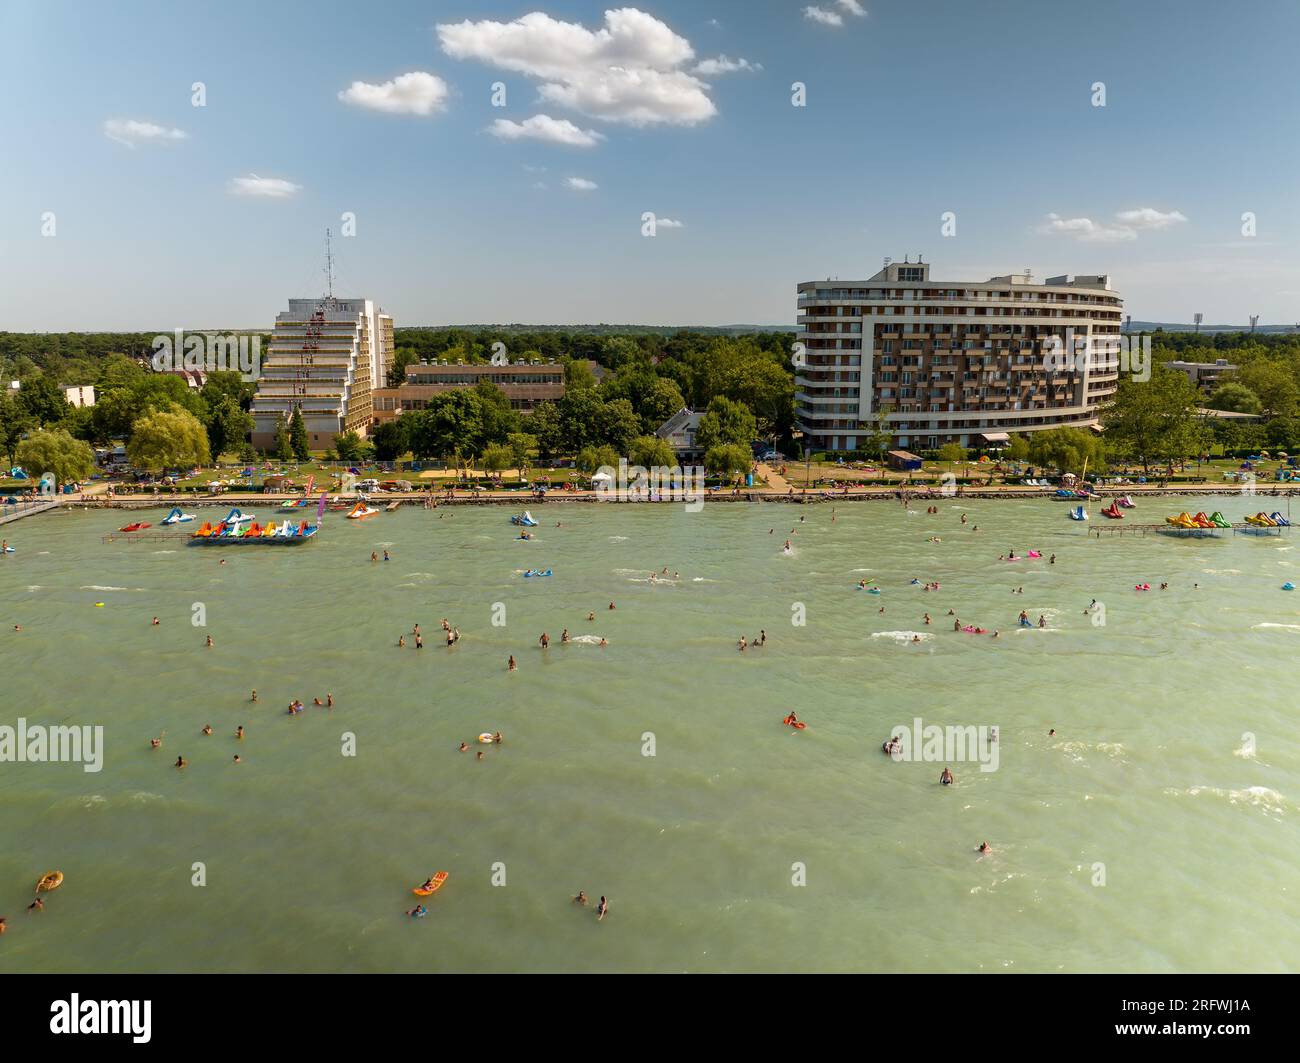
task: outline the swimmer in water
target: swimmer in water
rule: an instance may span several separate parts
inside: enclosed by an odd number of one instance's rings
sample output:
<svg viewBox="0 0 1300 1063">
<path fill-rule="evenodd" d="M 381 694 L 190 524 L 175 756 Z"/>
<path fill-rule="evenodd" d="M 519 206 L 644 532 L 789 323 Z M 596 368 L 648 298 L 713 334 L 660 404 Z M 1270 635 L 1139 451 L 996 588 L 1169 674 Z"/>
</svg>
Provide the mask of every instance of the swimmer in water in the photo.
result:
<svg viewBox="0 0 1300 1063">
<path fill-rule="evenodd" d="M 954 777 L 948 767 L 945 766 L 939 780 L 942 785 L 953 785 L 955 781 Z"/>
<path fill-rule="evenodd" d="M 332 693 L 327 692 L 326 707 L 332 708 L 334 704 Z"/>
<path fill-rule="evenodd" d="M 178 756 L 177 760 L 174 766 L 178 768 L 183 768 L 187 766 L 187 762 L 185 760 L 182 756 Z"/>
<path fill-rule="evenodd" d="M 468 743 L 462 742 L 459 747 L 459 752 L 465 752 L 469 750 Z"/>
<path fill-rule="evenodd" d="M 594 621 L 594 612 L 589 612 L 587 619 L 589 621 Z"/>
<path fill-rule="evenodd" d="M 611 601 L 608 606 L 608 610 L 612 611 L 616 609 L 615 602 Z"/>
<path fill-rule="evenodd" d="M 476 759 L 480 761 L 484 759 L 484 753 L 482 750 L 478 750 L 476 755 Z"/>
<path fill-rule="evenodd" d="M 1053 553 L 1050 557 L 1049 564 L 1055 564 L 1056 560 L 1056 555 Z"/>
<path fill-rule="evenodd" d="M 502 734 L 498 731 L 493 734 L 492 739 L 493 743 L 498 744 L 502 744 L 503 738 Z"/>
<path fill-rule="evenodd" d="M 919 643 L 922 641 L 919 634 L 914 634 L 911 641 L 914 643 Z"/>
<path fill-rule="evenodd" d="M 160 748 L 162 744 L 162 740 L 161 736 L 156 738 L 152 738 L 150 741 L 151 748 L 156 749 Z"/>
<path fill-rule="evenodd" d="M 924 614 L 924 624 L 929 625 L 933 622 L 928 612 Z"/>
<path fill-rule="evenodd" d="M 44 907 L 44 902 L 38 895 L 27 908 L 28 911 L 43 911 Z"/>
<path fill-rule="evenodd" d="M 206 725 L 202 728 L 201 733 L 206 736 L 209 736 L 213 734 L 213 729 L 210 725 Z"/>
<path fill-rule="evenodd" d="M 562 644 L 567 644 L 570 640 L 570 636 L 567 628 L 562 630 L 561 639 Z"/>
<path fill-rule="evenodd" d="M 1051 737 L 1056 735 L 1056 732 L 1054 728 L 1050 729 L 1049 728 L 1048 736 Z"/>
<path fill-rule="evenodd" d="M 543 632 L 539 639 L 539 646 L 544 649 L 549 648 L 549 638 L 546 632 Z"/>
<path fill-rule="evenodd" d="M 390 559 L 389 551 L 386 548 L 383 552 L 383 561 L 388 562 Z"/>
<path fill-rule="evenodd" d="M 370 557 L 371 562 L 378 562 L 378 557 L 377 553 L 372 551 L 371 558 Z"/>
<path fill-rule="evenodd" d="M 160 626 L 160 621 L 158 617 L 154 616 L 151 623 L 152 626 Z"/>
<path fill-rule="evenodd" d="M 243 740 L 244 736 L 244 729 L 243 725 L 238 725 L 236 731 L 235 736 L 237 740 Z"/>
<path fill-rule="evenodd" d="M 598 921 L 603 920 L 604 917 L 608 910 L 608 904 L 606 898 L 602 894 L 597 909 L 597 917 Z"/>
<path fill-rule="evenodd" d="M 233 757 L 233 763 L 237 764 L 242 763 L 242 759 L 241 759 L 240 755 L 236 754 Z"/>
<path fill-rule="evenodd" d="M 323 704 L 319 698 L 320 697 L 314 697 L 314 705 L 319 707 L 323 707 Z"/>
<path fill-rule="evenodd" d="M 572 898 L 572 902 L 584 906 L 588 904 L 588 900 L 587 896 L 583 890 L 580 890 L 576 896 Z"/>
<path fill-rule="evenodd" d="M 765 645 L 766 641 L 766 636 L 765 629 L 760 629 L 760 636 L 758 642 L 759 645 Z"/>
<path fill-rule="evenodd" d="M 258 702 L 258 694 L 256 689 L 251 690 L 251 702 L 255 703 Z"/>
<path fill-rule="evenodd" d="M 988 854 L 992 852 L 991 846 L 985 841 L 980 844 L 977 851 L 982 854 Z"/>
<path fill-rule="evenodd" d="M 517 669 L 517 665 L 514 657 L 510 654 L 508 661 L 508 671 L 512 672 Z"/>
<path fill-rule="evenodd" d="M 743 652 L 747 649 L 748 642 L 744 636 L 741 636 L 738 643 L 738 649 Z"/>
<path fill-rule="evenodd" d="M 1038 627 L 1042 629 L 1046 628 L 1047 624 L 1045 615 L 1040 615 L 1038 622 Z"/>
<path fill-rule="evenodd" d="M 607 640 L 603 637 L 601 637 L 598 646 L 604 647 L 608 645 Z"/>
<path fill-rule="evenodd" d="M 206 647 L 213 647 L 214 643 L 212 638 L 210 635 L 206 637 Z"/>
<path fill-rule="evenodd" d="M 405 639 L 404 635 L 399 636 L 398 648 L 405 648 Z"/>
<path fill-rule="evenodd" d="M 417 649 L 423 649 L 423 645 L 424 647 L 422 636 L 417 634 L 415 637 Z"/>
</svg>

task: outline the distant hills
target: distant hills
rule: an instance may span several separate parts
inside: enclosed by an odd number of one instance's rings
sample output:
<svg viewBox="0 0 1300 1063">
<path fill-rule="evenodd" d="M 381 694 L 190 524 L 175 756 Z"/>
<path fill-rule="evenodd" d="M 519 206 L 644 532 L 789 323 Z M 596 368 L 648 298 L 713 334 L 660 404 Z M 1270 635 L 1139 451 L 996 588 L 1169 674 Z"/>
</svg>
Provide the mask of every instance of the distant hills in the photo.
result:
<svg viewBox="0 0 1300 1063">
<path fill-rule="evenodd" d="M 1168 332 L 1198 332 L 1197 325 L 1186 323 L 1177 323 L 1141 321 L 1133 320 L 1125 331 L 1153 331 L 1158 329 Z M 1250 325 L 1220 325 L 1202 324 L 1199 328 L 1199 333 L 1217 333 L 1250 332 Z M 1256 325 L 1255 332 L 1275 334 L 1282 333 L 1294 333 L 1300 331 L 1295 323 L 1286 325 Z"/>
</svg>

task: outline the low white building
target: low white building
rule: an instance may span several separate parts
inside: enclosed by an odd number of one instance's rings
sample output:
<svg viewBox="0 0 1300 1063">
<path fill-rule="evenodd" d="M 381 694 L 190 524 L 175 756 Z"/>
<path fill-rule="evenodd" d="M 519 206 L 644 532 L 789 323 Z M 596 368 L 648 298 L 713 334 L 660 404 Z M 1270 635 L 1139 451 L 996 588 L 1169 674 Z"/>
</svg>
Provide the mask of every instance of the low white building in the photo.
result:
<svg viewBox="0 0 1300 1063">
<path fill-rule="evenodd" d="M 62 389 L 66 399 L 72 406 L 80 408 L 85 407 L 94 407 L 96 400 L 94 385 L 76 385 L 70 386 L 64 385 Z"/>
</svg>

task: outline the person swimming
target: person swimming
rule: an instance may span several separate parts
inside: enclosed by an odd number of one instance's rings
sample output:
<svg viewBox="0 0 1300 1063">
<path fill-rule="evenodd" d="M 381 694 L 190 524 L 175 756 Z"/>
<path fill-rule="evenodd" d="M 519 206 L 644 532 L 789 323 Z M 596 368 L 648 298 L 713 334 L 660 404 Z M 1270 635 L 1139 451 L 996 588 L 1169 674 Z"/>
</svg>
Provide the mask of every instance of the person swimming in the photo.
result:
<svg viewBox="0 0 1300 1063">
<path fill-rule="evenodd" d="M 985 841 L 980 844 L 977 851 L 982 854 L 987 854 L 992 852 L 991 846 Z"/>
<path fill-rule="evenodd" d="M 244 736 L 244 729 L 243 725 L 238 725 L 235 734 L 236 740 L 243 740 Z"/>
<path fill-rule="evenodd" d="M 517 668 L 517 665 L 514 657 L 510 654 L 508 661 L 508 671 L 514 672 Z"/>
<path fill-rule="evenodd" d="M 602 895 L 597 908 L 597 917 L 598 921 L 603 920 L 604 917 L 608 910 L 608 903 L 605 896 Z"/>
<path fill-rule="evenodd" d="M 410 917 L 417 918 L 421 918 L 427 915 L 427 908 L 422 904 L 417 904 L 414 908 L 406 911 L 405 914 Z"/>
<path fill-rule="evenodd" d="M 466 744 L 468 743 L 462 742 L 459 747 L 459 752 L 464 752 L 468 751 L 470 747 Z"/>
<path fill-rule="evenodd" d="M 210 725 L 206 725 L 201 729 L 201 733 L 206 736 L 209 736 L 213 734 L 213 729 Z"/>
<path fill-rule="evenodd" d="M 562 644 L 567 644 L 570 640 L 570 636 L 567 628 L 562 630 L 561 639 Z"/>
<path fill-rule="evenodd" d="M 578 904 L 584 906 L 588 904 L 588 899 L 584 890 L 580 890 L 577 895 L 572 898 L 572 903 Z"/>
<path fill-rule="evenodd" d="M 955 783 L 955 779 L 949 768 L 945 766 L 939 780 L 942 785 L 952 785 Z"/>
<path fill-rule="evenodd" d="M 182 756 L 178 756 L 177 760 L 174 766 L 178 768 L 183 768 L 187 766 L 187 762 Z"/>
</svg>

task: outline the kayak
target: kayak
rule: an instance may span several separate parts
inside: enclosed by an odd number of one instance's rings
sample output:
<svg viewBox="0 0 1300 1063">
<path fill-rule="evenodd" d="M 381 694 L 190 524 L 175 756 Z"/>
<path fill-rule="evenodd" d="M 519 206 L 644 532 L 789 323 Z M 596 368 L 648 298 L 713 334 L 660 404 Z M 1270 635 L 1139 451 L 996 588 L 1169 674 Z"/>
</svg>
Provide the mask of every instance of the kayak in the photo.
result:
<svg viewBox="0 0 1300 1063">
<path fill-rule="evenodd" d="M 139 531 L 151 527 L 151 524 L 147 522 L 136 522 L 120 528 L 120 531 L 126 533 Z"/>
<path fill-rule="evenodd" d="M 64 882 L 64 874 L 60 871 L 59 870 L 48 872 L 36 883 L 36 893 L 51 891 L 57 889 Z"/>
<path fill-rule="evenodd" d="M 449 876 L 449 872 L 441 871 L 434 874 L 431 879 L 431 886 L 427 888 L 423 886 L 414 888 L 412 892 L 418 896 L 428 896 L 437 891 L 445 882 Z"/>
</svg>

